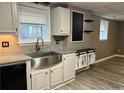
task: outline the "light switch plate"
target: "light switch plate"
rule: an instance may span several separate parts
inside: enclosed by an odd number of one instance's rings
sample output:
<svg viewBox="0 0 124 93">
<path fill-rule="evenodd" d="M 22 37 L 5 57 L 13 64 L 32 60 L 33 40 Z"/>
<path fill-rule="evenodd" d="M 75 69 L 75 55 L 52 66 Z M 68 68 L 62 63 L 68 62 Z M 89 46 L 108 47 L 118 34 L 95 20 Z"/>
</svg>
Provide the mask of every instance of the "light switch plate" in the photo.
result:
<svg viewBox="0 0 124 93">
<path fill-rule="evenodd" d="M 9 41 L 3 41 L 2 43 L 2 47 L 5 48 L 5 47 L 9 47 Z"/>
</svg>

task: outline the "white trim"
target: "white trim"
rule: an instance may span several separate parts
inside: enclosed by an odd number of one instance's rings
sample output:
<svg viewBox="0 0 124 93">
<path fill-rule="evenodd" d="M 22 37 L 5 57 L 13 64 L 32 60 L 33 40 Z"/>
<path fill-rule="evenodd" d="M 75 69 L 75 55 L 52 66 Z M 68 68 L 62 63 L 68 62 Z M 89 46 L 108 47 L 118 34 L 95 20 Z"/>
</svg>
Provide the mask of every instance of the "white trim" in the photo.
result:
<svg viewBox="0 0 124 93">
<path fill-rule="evenodd" d="M 96 60 L 94 64 L 97 63 L 104 61 L 108 59 L 110 59 L 116 56 L 117 55 L 111 55 L 113 56 L 109 56 L 98 60 Z"/>
<path fill-rule="evenodd" d="M 76 78 L 72 79 L 56 87 L 50 90 L 54 90 L 63 86 L 75 80 L 75 79 Z"/>
<path fill-rule="evenodd" d="M 31 68 L 31 62 L 30 61 L 26 61 L 26 68 L 27 80 L 27 90 L 31 90 L 31 80 L 30 76 Z"/>
<path fill-rule="evenodd" d="M 96 60 L 94 64 L 97 63 L 104 61 L 108 59 L 110 59 L 114 57 L 124 57 L 124 55 L 115 54 L 115 55 L 110 56 L 97 60 Z"/>
<path fill-rule="evenodd" d="M 18 46 L 35 46 L 36 44 L 36 42 L 32 43 L 18 43 Z M 52 43 L 53 42 L 44 42 L 44 45 L 48 45 Z M 42 45 L 41 41 L 39 44 L 40 45 Z"/>
<path fill-rule="evenodd" d="M 115 54 L 117 55 L 114 56 L 119 57 L 124 57 L 124 55 Z"/>
</svg>

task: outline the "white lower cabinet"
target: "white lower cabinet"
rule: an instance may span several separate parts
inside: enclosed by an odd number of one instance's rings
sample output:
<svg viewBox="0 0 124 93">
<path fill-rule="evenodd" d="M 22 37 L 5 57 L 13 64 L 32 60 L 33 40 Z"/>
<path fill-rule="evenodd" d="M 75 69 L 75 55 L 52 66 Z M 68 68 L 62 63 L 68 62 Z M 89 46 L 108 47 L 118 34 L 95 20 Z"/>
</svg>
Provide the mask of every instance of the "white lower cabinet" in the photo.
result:
<svg viewBox="0 0 124 93">
<path fill-rule="evenodd" d="M 51 86 L 54 86 L 63 82 L 63 73 L 62 64 L 59 64 L 55 66 L 51 68 L 50 67 L 51 79 Z"/>
<path fill-rule="evenodd" d="M 32 74 L 31 78 L 32 76 L 32 90 L 42 90 L 49 89 L 50 86 L 49 81 L 50 83 L 49 77 L 50 79 L 49 74 L 49 69 L 43 69 L 43 70 L 33 73 Z"/>
<path fill-rule="evenodd" d="M 62 63 L 61 63 L 57 65 L 47 69 L 37 70 L 39 71 L 33 71 L 31 75 L 32 86 L 32 90 L 41 90 L 50 89 L 51 86 L 53 89 L 54 86 L 59 84 L 63 82 L 63 68 Z"/>
<path fill-rule="evenodd" d="M 63 62 L 64 66 L 63 64 L 64 72 L 64 81 L 67 81 L 75 77 L 75 69 L 76 57 L 75 53 L 71 53 L 73 54 L 67 54 L 63 55 L 63 59 L 62 57 Z"/>
<path fill-rule="evenodd" d="M 60 85 L 61 84 L 65 83 L 65 82 L 70 80 L 74 78 L 75 76 L 75 61 L 76 57 L 75 53 L 71 54 L 66 54 L 62 56 L 62 62 L 52 67 L 50 67 L 46 69 L 32 71 L 31 74 L 32 90 L 39 90 L 52 89 Z"/>
</svg>

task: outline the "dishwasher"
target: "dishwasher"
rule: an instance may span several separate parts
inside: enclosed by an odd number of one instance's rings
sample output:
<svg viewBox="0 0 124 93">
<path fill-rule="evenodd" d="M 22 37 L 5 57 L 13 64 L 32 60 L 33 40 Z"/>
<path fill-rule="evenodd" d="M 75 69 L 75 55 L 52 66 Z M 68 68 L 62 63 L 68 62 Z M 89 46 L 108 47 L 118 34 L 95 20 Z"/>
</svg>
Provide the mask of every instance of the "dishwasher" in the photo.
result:
<svg viewBox="0 0 124 93">
<path fill-rule="evenodd" d="M 26 63 L 22 63 L 20 64 L 11 64 L 4 66 L 0 67 L 0 90 L 27 90 L 27 86 L 26 71 Z"/>
</svg>

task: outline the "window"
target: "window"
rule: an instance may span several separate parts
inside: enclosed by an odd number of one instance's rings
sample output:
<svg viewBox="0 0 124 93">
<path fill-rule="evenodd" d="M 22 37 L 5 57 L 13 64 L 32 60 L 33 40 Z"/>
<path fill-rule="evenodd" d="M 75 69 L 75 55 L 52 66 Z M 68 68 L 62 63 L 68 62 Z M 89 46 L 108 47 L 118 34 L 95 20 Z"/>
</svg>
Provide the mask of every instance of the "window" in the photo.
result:
<svg viewBox="0 0 124 93">
<path fill-rule="evenodd" d="M 37 9 L 39 8 L 33 8 L 25 6 L 21 6 L 20 4 L 19 9 L 19 20 L 20 24 L 19 39 L 19 43 L 22 44 L 31 43 L 35 43 L 37 42 L 37 38 L 42 37 L 44 42 L 49 43 L 47 42 L 51 42 L 50 28 L 49 24 L 50 26 L 49 22 L 50 24 L 49 19 L 49 14 L 47 10 Z"/>
<path fill-rule="evenodd" d="M 108 38 L 108 26 L 109 22 L 105 20 L 100 20 L 100 33 L 99 40 L 107 40 Z"/>
<path fill-rule="evenodd" d="M 45 43 L 46 42 L 50 42 L 50 38 L 48 33 L 47 32 L 46 26 L 44 25 L 38 25 L 34 24 L 36 25 L 30 24 L 21 24 L 20 27 L 20 42 L 23 43 L 35 43 L 36 42 L 38 37 L 42 37 Z"/>
</svg>

